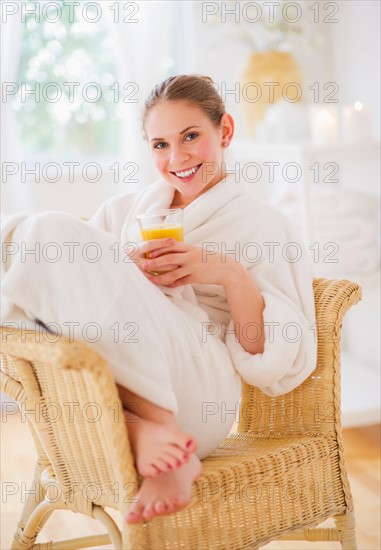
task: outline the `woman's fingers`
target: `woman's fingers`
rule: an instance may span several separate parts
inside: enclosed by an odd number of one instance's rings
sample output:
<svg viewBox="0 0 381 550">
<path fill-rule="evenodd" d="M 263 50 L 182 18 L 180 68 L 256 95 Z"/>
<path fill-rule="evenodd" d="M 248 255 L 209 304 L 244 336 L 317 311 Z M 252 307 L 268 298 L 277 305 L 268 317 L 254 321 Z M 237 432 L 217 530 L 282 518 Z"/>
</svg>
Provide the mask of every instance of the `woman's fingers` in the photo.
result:
<svg viewBox="0 0 381 550">
<path fill-rule="evenodd" d="M 164 238 L 166 239 L 157 239 L 148 241 L 144 241 L 138 244 L 134 251 L 134 252 L 128 254 L 135 264 L 140 270 L 144 270 L 143 269 L 142 265 L 149 256 L 155 251 L 159 255 L 159 249 L 166 245 L 168 251 L 168 246 L 172 243 L 177 242 L 173 239 Z"/>
<path fill-rule="evenodd" d="M 156 284 L 165 286 L 166 285 L 170 285 L 175 283 L 179 280 L 189 275 L 189 271 L 184 267 L 180 268 L 157 275 L 152 274 L 148 273 L 147 276 L 150 280 Z"/>
<path fill-rule="evenodd" d="M 178 265 L 179 258 L 177 254 L 171 254 L 170 252 L 164 253 L 153 259 L 152 258 L 143 260 L 142 265 L 143 269 L 151 270 L 162 269 L 168 266 L 173 266 Z"/>
<path fill-rule="evenodd" d="M 161 239 L 154 239 L 139 243 L 136 252 L 131 256 L 134 260 L 136 265 L 148 279 L 157 284 L 172 284 L 179 278 L 189 273 L 180 273 L 180 267 L 184 264 L 179 264 L 179 257 L 177 253 L 182 252 L 187 252 L 190 247 L 185 243 L 177 241 L 172 238 L 163 238 Z M 166 278 L 163 281 L 162 277 L 171 273 L 176 273 L 176 276 L 171 275 L 170 279 Z M 184 254 L 184 260 L 186 259 Z"/>
<path fill-rule="evenodd" d="M 167 247 L 174 244 L 176 242 L 174 239 L 170 238 L 164 238 L 160 239 L 155 239 L 143 242 L 139 247 L 142 254 L 146 254 L 150 252 L 152 252 L 161 248 Z"/>
<path fill-rule="evenodd" d="M 158 256 L 169 251 L 181 252 L 185 252 L 189 249 L 189 245 L 183 242 L 177 241 L 172 238 L 156 239 L 142 243 L 138 246 L 141 248 L 141 252 L 145 254 L 149 253 L 149 256 L 152 257 Z"/>
</svg>

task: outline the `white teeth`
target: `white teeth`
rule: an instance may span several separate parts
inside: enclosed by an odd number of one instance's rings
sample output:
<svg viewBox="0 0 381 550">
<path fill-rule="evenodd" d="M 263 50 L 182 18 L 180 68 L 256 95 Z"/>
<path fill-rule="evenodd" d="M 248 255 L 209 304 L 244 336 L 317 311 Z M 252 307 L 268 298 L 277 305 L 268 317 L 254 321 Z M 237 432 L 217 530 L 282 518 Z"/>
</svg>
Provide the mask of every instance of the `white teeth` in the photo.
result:
<svg viewBox="0 0 381 550">
<path fill-rule="evenodd" d="M 175 172 L 176 176 L 183 178 L 187 177 L 196 172 L 198 168 L 198 166 L 195 167 L 189 170 L 182 172 Z"/>
</svg>

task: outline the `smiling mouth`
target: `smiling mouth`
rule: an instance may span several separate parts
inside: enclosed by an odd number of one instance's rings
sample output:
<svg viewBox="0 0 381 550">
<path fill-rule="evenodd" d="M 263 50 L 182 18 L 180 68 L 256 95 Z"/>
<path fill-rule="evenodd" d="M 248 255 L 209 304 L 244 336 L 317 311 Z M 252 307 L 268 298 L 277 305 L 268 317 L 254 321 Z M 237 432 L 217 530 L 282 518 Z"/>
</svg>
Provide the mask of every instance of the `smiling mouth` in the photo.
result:
<svg viewBox="0 0 381 550">
<path fill-rule="evenodd" d="M 189 169 L 184 170 L 175 172 L 171 172 L 171 174 L 172 174 L 179 178 L 179 179 L 186 180 L 190 179 L 199 169 L 201 167 L 202 163 L 200 164 L 195 166 Z"/>
</svg>

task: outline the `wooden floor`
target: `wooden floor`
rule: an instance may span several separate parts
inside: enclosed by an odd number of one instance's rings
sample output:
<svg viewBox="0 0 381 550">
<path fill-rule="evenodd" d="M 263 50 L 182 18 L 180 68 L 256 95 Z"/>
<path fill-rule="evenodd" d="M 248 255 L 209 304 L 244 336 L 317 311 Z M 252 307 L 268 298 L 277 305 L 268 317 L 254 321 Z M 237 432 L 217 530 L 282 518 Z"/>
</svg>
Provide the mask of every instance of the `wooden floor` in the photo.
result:
<svg viewBox="0 0 381 550">
<path fill-rule="evenodd" d="M 347 466 L 354 500 L 357 528 L 357 538 L 359 550 L 381 550 L 380 523 L 380 426 L 366 427 L 344 431 L 344 442 L 347 460 Z M 1 550 L 8 550 L 14 529 L 32 476 L 34 464 L 34 452 L 33 443 L 26 424 L 22 423 L 19 414 L 7 416 L 6 422 L 1 422 L 1 473 L 2 485 L 1 518 L 1 533 L 0 546 Z M 103 527 L 94 520 L 68 511 L 60 511 L 54 513 L 47 523 L 39 539 L 40 542 L 51 540 L 59 540 L 67 538 L 105 532 Z M 338 543 L 273 542 L 265 547 L 267 550 L 286 549 L 293 550 L 304 549 L 324 550 L 341 548 Z M 118 514 L 110 510 L 111 514 L 119 521 Z"/>
</svg>

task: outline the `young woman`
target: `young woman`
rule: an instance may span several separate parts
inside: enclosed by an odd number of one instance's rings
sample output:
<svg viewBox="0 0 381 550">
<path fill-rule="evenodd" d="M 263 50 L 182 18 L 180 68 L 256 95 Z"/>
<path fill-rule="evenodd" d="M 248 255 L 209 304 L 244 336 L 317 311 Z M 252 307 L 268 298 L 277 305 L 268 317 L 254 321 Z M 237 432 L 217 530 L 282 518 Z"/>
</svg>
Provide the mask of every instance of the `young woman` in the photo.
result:
<svg viewBox="0 0 381 550">
<path fill-rule="evenodd" d="M 198 75 L 177 75 L 156 86 L 146 101 L 143 116 L 144 135 L 161 178 L 138 193 L 128 193 L 116 196 L 105 202 L 87 223 L 62 212 L 47 212 L 33 216 L 15 215 L 6 220 L 4 234 L 12 247 L 3 264 L 4 320 L 10 322 L 28 321 L 33 329 L 37 320 L 46 324 L 54 320 L 65 336 L 69 333 L 68 322 L 76 323 L 74 337 L 83 338 L 83 328 L 95 320 L 101 328 L 102 338 L 87 342 L 106 358 L 116 381 L 126 411 L 125 418 L 136 466 L 143 480 L 125 521 L 134 523 L 175 512 L 190 503 L 192 483 L 201 473 L 201 460 L 209 455 L 229 433 L 238 411 L 242 379 L 270 395 L 286 393 L 304 381 L 316 366 L 315 317 L 311 265 L 308 254 L 290 221 L 278 210 L 243 190 L 240 173 L 229 173 L 223 155 L 233 138 L 234 124 L 211 80 Z M 170 207 L 184 208 L 184 243 L 163 239 L 142 242 L 136 217 L 140 213 Z M 63 254 L 58 263 L 22 259 L 22 248 L 29 250 L 38 243 L 41 248 L 51 243 L 76 243 L 75 258 Z M 102 253 L 95 263 L 82 252 L 90 242 L 97 244 Z M 25 281 L 36 282 L 32 292 L 19 292 Z M 69 285 L 70 291 L 63 295 L 61 289 Z M 152 275 L 153 270 L 166 271 L 160 275 Z"/>
</svg>

